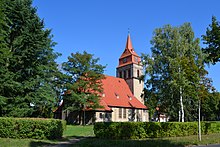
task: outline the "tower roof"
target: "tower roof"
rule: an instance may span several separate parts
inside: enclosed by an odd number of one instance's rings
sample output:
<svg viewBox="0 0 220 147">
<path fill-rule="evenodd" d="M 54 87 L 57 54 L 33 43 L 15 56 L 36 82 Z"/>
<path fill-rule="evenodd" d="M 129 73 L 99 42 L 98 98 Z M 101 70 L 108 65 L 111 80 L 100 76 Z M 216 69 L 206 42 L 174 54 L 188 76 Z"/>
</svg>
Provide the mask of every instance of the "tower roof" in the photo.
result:
<svg viewBox="0 0 220 147">
<path fill-rule="evenodd" d="M 125 65 L 134 63 L 137 64 L 139 63 L 141 59 L 140 58 L 136 52 L 134 50 L 134 48 L 133 48 L 131 39 L 130 34 L 128 34 L 126 44 L 125 49 L 119 59 L 119 65 L 118 67 L 124 66 Z M 125 62 L 121 61 L 125 58 L 128 58 L 128 60 L 126 59 L 127 61 Z"/>
<path fill-rule="evenodd" d="M 136 52 L 134 50 L 134 48 L 133 48 L 131 39 L 130 34 L 128 34 L 126 44 L 125 49 L 120 58 L 123 58 L 127 56 L 132 55 L 138 56 Z"/>
<path fill-rule="evenodd" d="M 125 49 L 131 49 L 129 50 L 133 49 L 131 40 L 130 35 L 131 34 L 128 34 L 127 39 L 126 45 Z"/>
</svg>

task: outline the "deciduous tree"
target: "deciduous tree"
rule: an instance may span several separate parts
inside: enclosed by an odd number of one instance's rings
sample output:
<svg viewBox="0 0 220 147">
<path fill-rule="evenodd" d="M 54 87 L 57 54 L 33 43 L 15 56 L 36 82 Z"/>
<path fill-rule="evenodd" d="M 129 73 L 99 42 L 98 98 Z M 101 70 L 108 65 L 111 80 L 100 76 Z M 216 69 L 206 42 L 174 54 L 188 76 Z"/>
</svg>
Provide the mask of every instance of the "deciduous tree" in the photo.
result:
<svg viewBox="0 0 220 147">
<path fill-rule="evenodd" d="M 143 61 L 143 65 L 145 65 L 146 69 L 145 75 L 147 79 L 146 82 L 146 90 L 151 96 L 145 95 L 147 102 L 151 100 L 152 95 L 154 97 L 153 101 L 157 100 L 156 106 L 154 106 L 154 110 L 158 106 L 160 106 L 160 111 L 167 113 L 171 119 L 177 121 L 177 120 L 182 121 L 195 119 L 195 112 L 193 115 L 191 112 L 197 111 L 195 109 L 198 103 L 198 98 L 196 94 L 201 79 L 206 73 L 203 63 L 203 54 L 199 46 L 199 39 L 194 37 L 194 34 L 190 24 L 186 23 L 179 27 L 173 27 L 169 25 L 164 26 L 163 28 L 159 28 L 154 31 L 154 35 L 152 41 L 151 39 L 152 49 L 151 47 L 152 54 L 151 56 L 142 54 Z M 189 114 L 190 112 L 190 116 L 185 114 L 185 110 Z"/>
<path fill-rule="evenodd" d="M 102 88 L 102 84 L 101 80 L 105 77 L 104 76 L 103 74 L 105 66 L 98 64 L 99 58 L 94 58 L 93 55 L 88 53 L 84 51 L 82 54 L 78 52 L 77 53 L 73 53 L 68 57 L 68 61 L 63 63 L 62 67 L 67 77 L 65 81 L 65 85 L 66 91 L 63 98 L 64 102 L 64 109 L 72 111 L 81 111 L 84 109 L 88 109 L 100 107 L 99 102 L 99 96 L 103 89 Z"/>
</svg>

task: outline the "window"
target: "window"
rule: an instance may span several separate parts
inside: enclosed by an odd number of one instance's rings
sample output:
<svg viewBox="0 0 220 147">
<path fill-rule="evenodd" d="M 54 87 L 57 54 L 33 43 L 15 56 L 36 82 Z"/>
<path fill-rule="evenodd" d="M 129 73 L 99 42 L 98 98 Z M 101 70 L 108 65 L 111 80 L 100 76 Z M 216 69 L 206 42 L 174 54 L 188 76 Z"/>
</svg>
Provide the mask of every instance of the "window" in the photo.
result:
<svg viewBox="0 0 220 147">
<path fill-rule="evenodd" d="M 101 113 L 99 113 L 99 118 L 102 119 L 103 118 L 103 114 Z"/>
<path fill-rule="evenodd" d="M 115 94 L 115 95 L 118 100 L 119 96 L 116 92 Z"/>
<path fill-rule="evenodd" d="M 137 77 L 141 76 L 140 75 L 140 71 L 138 69 L 137 71 Z"/>
<path fill-rule="evenodd" d="M 123 118 L 127 118 L 126 117 L 127 112 L 126 114 L 126 108 L 124 108 L 123 111 Z"/>
<path fill-rule="evenodd" d="M 119 72 L 119 77 L 122 78 L 122 71 Z"/>
<path fill-rule="evenodd" d="M 135 109 L 128 109 L 128 120 L 130 121 L 134 121 L 135 119 Z"/>
<path fill-rule="evenodd" d="M 122 108 L 119 108 L 119 118 L 122 118 Z"/>
<path fill-rule="evenodd" d="M 131 99 L 132 101 L 132 97 L 129 95 L 127 95 L 130 101 Z"/>
<path fill-rule="evenodd" d="M 127 58 L 123 58 L 123 63 L 126 63 L 127 62 Z"/>
<path fill-rule="evenodd" d="M 105 112 L 105 122 L 110 122 L 112 119 L 112 113 L 111 112 L 107 112 L 106 114 Z"/>
<path fill-rule="evenodd" d="M 128 78 L 131 78 L 131 69 L 128 69 Z"/>
<path fill-rule="evenodd" d="M 127 78 L 127 74 L 125 69 L 124 74 L 124 79 L 126 79 Z"/>
</svg>

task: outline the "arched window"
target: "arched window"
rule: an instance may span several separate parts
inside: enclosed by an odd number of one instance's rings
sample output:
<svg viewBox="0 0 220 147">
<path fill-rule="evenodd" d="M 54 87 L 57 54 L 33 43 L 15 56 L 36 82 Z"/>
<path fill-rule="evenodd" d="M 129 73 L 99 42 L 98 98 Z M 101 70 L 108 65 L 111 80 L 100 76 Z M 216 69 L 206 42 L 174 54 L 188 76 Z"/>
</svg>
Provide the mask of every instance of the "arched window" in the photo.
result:
<svg viewBox="0 0 220 147">
<path fill-rule="evenodd" d="M 141 76 L 140 75 L 140 71 L 138 69 L 137 71 L 137 77 Z"/>
</svg>

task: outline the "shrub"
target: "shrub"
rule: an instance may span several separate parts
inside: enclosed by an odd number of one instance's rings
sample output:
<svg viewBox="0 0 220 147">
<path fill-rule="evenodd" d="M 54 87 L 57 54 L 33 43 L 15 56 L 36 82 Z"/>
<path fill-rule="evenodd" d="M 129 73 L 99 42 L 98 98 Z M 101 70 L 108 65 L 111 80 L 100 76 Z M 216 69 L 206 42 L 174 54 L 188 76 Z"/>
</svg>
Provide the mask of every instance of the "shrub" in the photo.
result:
<svg viewBox="0 0 220 147">
<path fill-rule="evenodd" d="M 43 139 L 57 139 L 62 137 L 65 126 L 65 121 L 52 119 L 31 118 L 30 118 L 0 118 L 0 137 L 3 138 L 24 138 Z"/>
<path fill-rule="evenodd" d="M 149 138 L 166 137 L 170 137 L 185 136 L 194 135 L 198 134 L 198 122 L 183 122 L 185 123 L 179 122 L 128 122 L 110 122 L 106 123 L 103 122 L 99 123 L 95 123 L 94 128 L 94 132 L 96 136 L 96 137 L 100 138 L 119 139 L 138 139 Z M 201 125 L 202 134 L 216 133 L 220 133 L 220 122 L 202 122 Z"/>
</svg>

